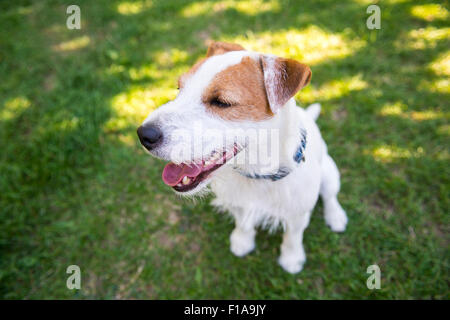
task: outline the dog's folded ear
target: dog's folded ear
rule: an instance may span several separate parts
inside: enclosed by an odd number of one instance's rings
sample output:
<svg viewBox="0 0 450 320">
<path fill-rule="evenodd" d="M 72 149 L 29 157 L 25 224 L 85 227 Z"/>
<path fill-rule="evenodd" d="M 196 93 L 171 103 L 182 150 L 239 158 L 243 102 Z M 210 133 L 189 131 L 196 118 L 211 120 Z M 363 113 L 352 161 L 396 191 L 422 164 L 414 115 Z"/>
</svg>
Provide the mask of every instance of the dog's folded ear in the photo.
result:
<svg viewBox="0 0 450 320">
<path fill-rule="evenodd" d="M 268 101 L 272 112 L 275 113 L 292 97 L 301 89 L 308 84 L 311 78 L 311 71 L 309 67 L 292 59 L 286 59 L 273 56 L 265 55 L 261 57 L 261 66 L 263 70 L 265 87 Z"/>
<path fill-rule="evenodd" d="M 245 50 L 241 45 L 232 43 L 220 42 L 210 42 L 206 56 L 207 57 L 223 54 L 230 51 L 240 51 Z"/>
</svg>

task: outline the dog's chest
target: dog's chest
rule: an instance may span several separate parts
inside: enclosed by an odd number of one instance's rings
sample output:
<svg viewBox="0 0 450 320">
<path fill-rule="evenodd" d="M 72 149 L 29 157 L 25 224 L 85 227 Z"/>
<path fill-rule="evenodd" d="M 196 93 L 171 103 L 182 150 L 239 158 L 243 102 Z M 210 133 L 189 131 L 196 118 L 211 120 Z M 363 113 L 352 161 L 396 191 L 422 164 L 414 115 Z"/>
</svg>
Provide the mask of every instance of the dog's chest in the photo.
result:
<svg viewBox="0 0 450 320">
<path fill-rule="evenodd" d="M 305 212 L 312 210 L 316 202 L 320 184 L 320 175 L 318 165 L 309 163 L 302 168 L 297 168 L 284 178 L 278 181 L 249 179 L 243 176 L 235 170 L 224 170 L 221 175 L 212 181 L 211 188 L 216 197 L 214 204 L 228 210 L 235 208 L 241 208 L 246 210 L 263 212 L 268 215 L 281 216 L 292 213 Z"/>
</svg>

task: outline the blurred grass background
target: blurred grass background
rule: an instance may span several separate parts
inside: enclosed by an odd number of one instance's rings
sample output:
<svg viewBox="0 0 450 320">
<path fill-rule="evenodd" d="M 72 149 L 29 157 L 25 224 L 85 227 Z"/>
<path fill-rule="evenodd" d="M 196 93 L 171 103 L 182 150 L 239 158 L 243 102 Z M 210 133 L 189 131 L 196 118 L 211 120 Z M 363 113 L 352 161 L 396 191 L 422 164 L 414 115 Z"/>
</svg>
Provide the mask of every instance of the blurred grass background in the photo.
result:
<svg viewBox="0 0 450 320">
<path fill-rule="evenodd" d="M 256 298 L 293 299 L 344 298 L 380 299 L 391 298 L 449 298 L 449 121 L 450 30 L 448 1 L 379 0 L 305 1 L 273 0 L 215 1 L 163 0 L 33 1 L 1 1 L 0 7 L 0 298 L 150 298 Z M 312 66 L 312 83 L 295 97 L 302 106 L 319 101 L 323 108 L 318 124 L 343 177 L 340 199 L 351 220 L 346 234 L 334 234 L 323 224 L 321 204 L 316 208 L 304 239 L 308 260 L 302 273 L 294 276 L 286 273 L 276 264 L 281 236 L 259 232 L 256 251 L 242 260 L 230 254 L 228 238 L 233 226 L 226 216 L 215 213 L 207 201 L 197 202 L 178 199 L 160 180 L 163 163 L 147 156 L 140 147 L 134 130 L 150 111 L 176 96 L 176 78 L 206 53 L 205 41 L 210 39 L 240 43 L 246 48 L 293 58 Z M 72 264 L 81 266 L 82 290 L 66 289 L 66 267 Z M 366 267 L 377 263 L 382 270 L 381 290 L 366 289 Z M 381 30 L 366 29 L 366 6 L 375 3 L 381 7 Z M 81 30 L 66 29 L 66 8 L 72 3 L 81 7 Z"/>
</svg>

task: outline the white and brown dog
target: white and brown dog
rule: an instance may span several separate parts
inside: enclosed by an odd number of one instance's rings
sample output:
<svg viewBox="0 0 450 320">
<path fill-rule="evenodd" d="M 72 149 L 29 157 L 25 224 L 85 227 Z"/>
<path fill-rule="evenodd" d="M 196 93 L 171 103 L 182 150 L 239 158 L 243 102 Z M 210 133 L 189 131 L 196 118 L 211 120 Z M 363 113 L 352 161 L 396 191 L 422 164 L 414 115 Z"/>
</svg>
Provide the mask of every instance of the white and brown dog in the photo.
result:
<svg viewBox="0 0 450 320">
<path fill-rule="evenodd" d="M 297 106 L 293 97 L 300 89 L 309 83 L 311 76 L 310 68 L 294 60 L 248 51 L 236 44 L 214 42 L 209 46 L 206 58 L 197 63 L 179 79 L 179 93 L 176 99 L 160 107 L 149 116 L 138 130 L 138 135 L 142 145 L 153 155 L 169 162 L 162 173 L 163 181 L 181 195 L 192 196 L 211 191 L 215 194 L 214 205 L 220 209 L 228 212 L 234 217 L 236 226 L 230 237 L 231 251 L 240 258 L 255 249 L 255 227 L 260 226 L 274 228 L 280 224 L 284 229 L 279 263 L 287 272 L 294 273 L 300 272 L 306 259 L 302 243 L 303 233 L 309 223 L 310 215 L 320 194 L 323 200 L 325 221 L 336 232 L 344 232 L 347 222 L 347 215 L 338 202 L 337 196 L 340 186 L 339 172 L 332 158 L 328 155 L 326 145 L 315 122 L 320 112 L 320 104 L 314 104 L 305 110 Z"/>
</svg>

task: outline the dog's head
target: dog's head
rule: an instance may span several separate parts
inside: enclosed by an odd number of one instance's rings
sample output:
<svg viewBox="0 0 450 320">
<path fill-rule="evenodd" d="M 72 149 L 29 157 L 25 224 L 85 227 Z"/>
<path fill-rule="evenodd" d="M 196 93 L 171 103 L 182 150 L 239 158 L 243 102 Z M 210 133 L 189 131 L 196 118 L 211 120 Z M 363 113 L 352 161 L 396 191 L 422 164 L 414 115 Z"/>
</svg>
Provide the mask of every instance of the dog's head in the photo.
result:
<svg viewBox="0 0 450 320">
<path fill-rule="evenodd" d="M 310 68 L 294 60 L 248 51 L 236 44 L 214 42 L 209 46 L 206 57 L 194 65 L 187 73 L 182 75 L 178 81 L 179 93 L 175 99 L 165 104 L 152 113 L 138 129 L 138 135 L 141 143 L 152 155 L 170 161 L 163 170 L 163 181 L 180 194 L 193 195 L 206 187 L 213 173 L 225 164 L 230 164 L 235 156 L 257 139 L 254 133 L 255 129 L 269 128 L 278 111 L 303 87 L 309 82 L 311 75 Z"/>
</svg>

